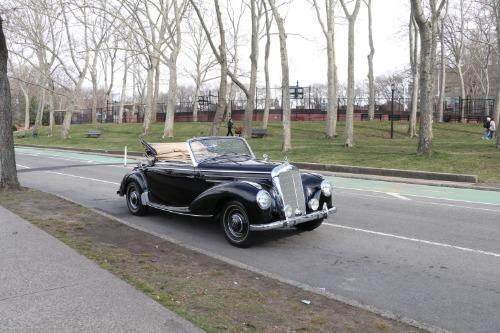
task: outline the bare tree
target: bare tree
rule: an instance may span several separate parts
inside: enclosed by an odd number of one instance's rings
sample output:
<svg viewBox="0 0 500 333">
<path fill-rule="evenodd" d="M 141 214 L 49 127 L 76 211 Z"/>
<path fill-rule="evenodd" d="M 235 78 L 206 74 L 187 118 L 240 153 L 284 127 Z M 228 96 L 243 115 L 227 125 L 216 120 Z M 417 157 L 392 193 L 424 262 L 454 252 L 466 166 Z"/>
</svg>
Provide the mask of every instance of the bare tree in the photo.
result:
<svg viewBox="0 0 500 333">
<path fill-rule="evenodd" d="M 418 154 L 428 155 L 432 155 L 432 130 L 434 95 L 434 79 L 433 75 L 436 61 L 437 37 L 437 28 L 441 15 L 442 10 L 447 0 L 433 0 L 429 0 L 429 17 L 427 17 L 424 11 L 423 0 L 411 0 L 412 11 L 420 33 L 420 45 L 421 49 L 420 54 L 420 124 Z"/>
<path fill-rule="evenodd" d="M 408 131 L 408 135 L 412 138 L 417 136 L 417 114 L 419 98 L 419 70 L 420 64 L 419 49 L 419 34 L 418 27 L 415 20 L 412 7 L 410 15 L 409 30 L 409 37 L 410 61 L 412 77 L 411 106 L 409 121 Z"/>
<path fill-rule="evenodd" d="M 451 54 L 450 61 L 453 65 L 458 75 L 460 84 L 460 97 L 462 101 L 466 98 L 464 75 L 467 70 L 464 66 L 464 56 L 466 19 L 466 15 L 471 5 L 470 1 L 466 6 L 464 0 L 460 0 L 458 6 L 454 6 L 453 10 L 444 21 L 443 25 L 443 38 Z M 465 121 L 465 113 L 464 102 L 462 102 L 460 113 L 461 121 L 463 124 Z"/>
<path fill-rule="evenodd" d="M 234 75 L 238 77 L 240 68 L 239 67 L 240 34 L 240 30 L 242 19 L 244 16 L 247 6 L 246 2 L 241 1 L 237 12 L 234 5 L 230 0 L 226 0 L 226 9 L 230 24 L 230 28 L 229 32 L 231 36 L 232 46 L 228 47 L 228 52 L 232 58 L 227 62 L 232 64 L 231 70 Z M 226 116 L 227 118 L 231 117 L 231 114 L 234 100 L 236 95 L 237 87 L 236 83 L 233 81 L 231 81 L 229 92 L 228 102 L 226 106 Z"/>
<path fill-rule="evenodd" d="M 496 103 L 494 117 L 497 126 L 499 126 L 500 118 L 500 5 L 497 1 L 493 1 L 495 12 L 496 25 L 497 39 L 497 79 Z M 497 129 L 497 136 L 496 147 L 500 149 L 500 134 Z"/>
<path fill-rule="evenodd" d="M 333 138 L 336 136 L 337 116 L 337 83 L 337 68 L 336 64 L 335 41 L 335 8 L 336 0 L 326 0 L 324 9 L 326 18 L 326 26 L 324 23 L 317 0 L 313 0 L 313 5 L 316 11 L 317 18 L 321 27 L 327 43 L 327 50 L 328 68 L 327 72 L 328 80 L 328 104 L 326 130 L 326 138 Z"/>
<path fill-rule="evenodd" d="M 218 51 L 211 37 L 210 32 L 206 24 L 197 4 L 196 4 L 195 0 L 189 0 L 194 9 L 204 30 L 213 53 L 220 65 L 220 78 L 218 102 L 216 113 L 211 128 L 211 135 L 218 135 L 226 107 L 227 99 L 227 77 L 228 73 L 227 56 L 225 32 L 222 16 L 218 0 L 214 0 L 217 22 L 219 30 L 219 35 L 220 43 Z"/>
<path fill-rule="evenodd" d="M 283 140 L 282 151 L 286 152 L 292 149 L 291 138 L 291 110 L 290 106 L 289 81 L 289 75 L 288 56 L 286 40 L 287 36 L 285 31 L 284 22 L 279 13 L 274 0 L 268 0 L 275 20 L 279 31 L 280 51 L 282 78 L 282 97 L 283 103 L 282 107 L 283 111 L 282 119 L 283 125 Z"/>
<path fill-rule="evenodd" d="M 367 57 L 368 61 L 369 68 L 368 79 L 369 101 L 368 117 L 370 121 L 374 119 L 375 109 L 375 100 L 374 83 L 373 64 L 373 60 L 375 52 L 373 40 L 372 17 L 372 0 L 363 0 L 368 9 L 368 20 L 369 40 L 370 52 Z"/>
<path fill-rule="evenodd" d="M 438 85 L 439 91 L 438 105 L 437 120 L 439 122 L 443 122 L 444 106 L 445 91 L 446 83 L 446 54 L 444 36 L 444 19 L 443 19 L 440 26 L 438 31 L 440 42 L 440 66 L 439 87 Z M 446 9 L 444 15 L 446 18 Z"/>
<path fill-rule="evenodd" d="M 3 30 L 3 20 L 0 15 L 0 143 L 0 189 L 19 189 L 20 185 L 17 177 L 12 126 L 12 121 L 11 98 L 9 81 L 7 75 L 8 52 L 5 37 Z"/>
<path fill-rule="evenodd" d="M 269 73 L 269 59 L 271 43 L 270 29 L 271 29 L 272 18 L 269 17 L 269 12 L 267 7 L 266 0 L 262 0 L 262 5 L 264 6 L 265 20 L 265 33 L 266 39 L 265 50 L 264 63 L 265 85 L 265 93 L 264 110 L 263 115 L 262 128 L 267 129 L 268 125 L 269 116 L 270 110 L 270 99 L 271 91 Z"/>
<path fill-rule="evenodd" d="M 188 20 L 187 24 L 189 28 L 188 31 L 190 39 L 186 46 L 186 55 L 190 63 L 190 67 L 187 70 L 187 74 L 193 81 L 195 87 L 193 97 L 193 106 L 192 110 L 193 114 L 193 121 L 197 123 L 198 119 L 199 99 L 202 85 L 206 82 L 206 77 L 209 72 L 217 63 L 212 52 L 207 52 L 208 40 L 199 21 L 200 20 Z M 213 26 L 209 25 L 209 31 L 213 32 Z M 192 67 L 196 68 L 193 72 Z"/>
<path fill-rule="evenodd" d="M 174 120 L 176 104 L 177 84 L 177 60 L 181 47 L 181 22 L 185 12 L 187 1 L 181 1 L 179 5 L 178 0 L 172 0 L 173 14 L 173 20 L 168 26 L 167 30 L 169 38 L 166 44 L 170 51 L 169 57 L 165 58 L 165 52 L 161 52 L 169 69 L 169 87 L 167 105 L 163 138 L 174 136 Z"/>
<path fill-rule="evenodd" d="M 354 102 L 355 98 L 354 87 L 354 55 L 355 57 L 354 48 L 354 26 L 360 7 L 360 0 L 356 0 L 352 14 L 350 13 L 345 3 L 345 0 L 340 0 L 346 18 L 348 22 L 348 77 L 347 96 L 346 119 L 344 138 L 344 145 L 351 148 L 354 144 Z"/>
</svg>

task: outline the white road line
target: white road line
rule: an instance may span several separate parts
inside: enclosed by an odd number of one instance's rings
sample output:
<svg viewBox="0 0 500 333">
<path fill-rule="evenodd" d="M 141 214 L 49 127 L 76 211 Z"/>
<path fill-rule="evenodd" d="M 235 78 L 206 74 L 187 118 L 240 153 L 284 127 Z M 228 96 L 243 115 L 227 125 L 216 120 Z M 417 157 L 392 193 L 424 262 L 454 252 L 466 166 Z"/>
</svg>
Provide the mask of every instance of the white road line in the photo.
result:
<svg viewBox="0 0 500 333">
<path fill-rule="evenodd" d="M 120 183 L 112 182 L 104 180 L 86 177 L 69 174 L 62 173 L 51 171 L 43 171 L 46 173 L 54 174 L 59 175 L 76 178 L 82 179 L 99 182 L 111 184 L 116 185 L 120 185 Z"/>
<path fill-rule="evenodd" d="M 410 199 L 405 197 L 397 193 L 391 192 L 387 192 L 387 194 L 399 199 L 403 200 L 407 200 L 408 201 L 412 199 Z"/>
<path fill-rule="evenodd" d="M 16 162 L 16 166 L 26 169 L 32 169 L 29 167 L 24 165 L 18 164 Z"/>
<path fill-rule="evenodd" d="M 337 224 L 329 223 L 324 223 L 324 225 L 348 230 L 355 231 L 387 237 L 414 242 L 443 247 L 450 248 L 466 252 L 468 252 L 500 258 L 500 254 L 492 252 L 474 249 L 453 245 L 449 244 L 430 241 L 414 238 L 402 236 L 380 232 L 358 228 L 341 225 Z"/>
</svg>

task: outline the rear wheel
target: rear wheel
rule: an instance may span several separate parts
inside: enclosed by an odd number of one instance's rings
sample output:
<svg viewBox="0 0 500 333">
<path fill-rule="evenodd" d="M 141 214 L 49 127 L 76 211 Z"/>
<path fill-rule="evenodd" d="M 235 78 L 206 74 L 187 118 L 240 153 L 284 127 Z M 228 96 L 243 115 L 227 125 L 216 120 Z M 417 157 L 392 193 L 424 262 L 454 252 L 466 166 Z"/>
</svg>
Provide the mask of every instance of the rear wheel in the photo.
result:
<svg viewBox="0 0 500 333">
<path fill-rule="evenodd" d="M 126 195 L 127 205 L 130 212 L 134 215 L 141 216 L 147 214 L 148 206 L 143 205 L 141 199 L 142 191 L 136 182 L 132 182 L 127 185 Z"/>
<path fill-rule="evenodd" d="M 315 220 L 308 222 L 297 224 L 295 227 L 300 230 L 303 231 L 311 231 L 317 228 L 322 224 L 323 220 L 324 219 L 318 219 L 320 220 Z"/>
<path fill-rule="evenodd" d="M 253 234 L 250 229 L 250 222 L 245 208 L 239 201 L 230 201 L 224 205 L 221 216 L 221 223 L 225 237 L 231 245 L 242 248 L 249 247 L 252 243 Z"/>
</svg>

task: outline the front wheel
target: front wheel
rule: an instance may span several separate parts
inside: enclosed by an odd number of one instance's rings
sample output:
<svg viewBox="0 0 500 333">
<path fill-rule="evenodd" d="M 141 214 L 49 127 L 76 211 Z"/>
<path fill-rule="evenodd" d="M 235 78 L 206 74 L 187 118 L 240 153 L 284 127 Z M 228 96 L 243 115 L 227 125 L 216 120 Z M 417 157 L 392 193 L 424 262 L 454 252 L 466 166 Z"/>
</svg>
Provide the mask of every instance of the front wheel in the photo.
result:
<svg viewBox="0 0 500 333">
<path fill-rule="evenodd" d="M 301 223 L 296 225 L 295 227 L 300 230 L 303 231 L 311 231 L 317 228 L 322 224 L 323 220 L 324 219 L 318 219 L 320 220 L 315 220 L 308 222 Z"/>
<path fill-rule="evenodd" d="M 136 182 L 132 182 L 127 185 L 126 195 L 127 205 L 129 210 L 133 215 L 142 216 L 147 213 L 148 207 L 142 204 L 141 197 L 142 192 L 140 188 Z"/>
<path fill-rule="evenodd" d="M 253 234 L 250 229 L 250 222 L 244 206 L 239 201 L 232 201 L 225 204 L 223 210 L 223 214 L 221 214 L 221 223 L 225 237 L 230 244 L 234 246 L 244 248 L 249 247 L 252 243 L 252 238 Z"/>
</svg>

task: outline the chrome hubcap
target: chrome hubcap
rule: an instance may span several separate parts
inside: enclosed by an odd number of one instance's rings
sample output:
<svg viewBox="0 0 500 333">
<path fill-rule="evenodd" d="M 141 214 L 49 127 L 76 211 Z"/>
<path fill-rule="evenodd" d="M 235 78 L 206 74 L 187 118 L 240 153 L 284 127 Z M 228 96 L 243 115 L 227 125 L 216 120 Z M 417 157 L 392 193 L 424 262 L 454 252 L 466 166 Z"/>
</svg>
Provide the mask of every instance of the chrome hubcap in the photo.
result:
<svg viewBox="0 0 500 333">
<path fill-rule="evenodd" d="M 227 215 L 226 222 L 226 230 L 229 237 L 234 240 L 238 241 L 245 237 L 248 232 L 249 228 L 248 222 L 246 216 L 238 209 L 234 208 L 229 210 Z"/>
<path fill-rule="evenodd" d="M 139 203 L 139 198 L 138 194 L 135 190 L 131 190 L 129 194 L 129 203 L 132 209 L 134 210 L 138 209 Z"/>
</svg>

